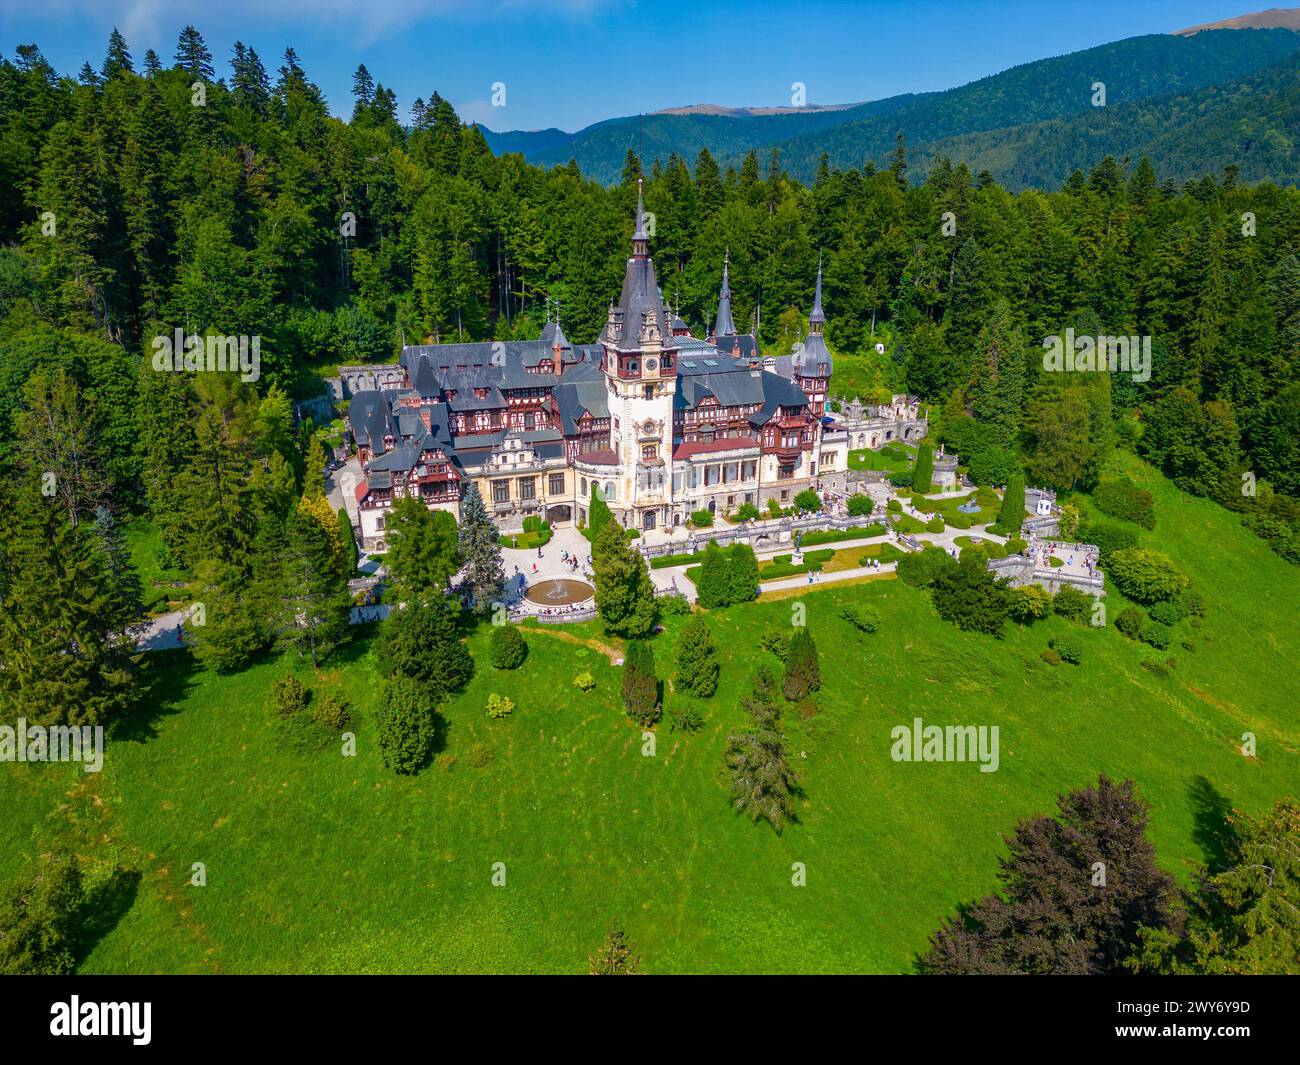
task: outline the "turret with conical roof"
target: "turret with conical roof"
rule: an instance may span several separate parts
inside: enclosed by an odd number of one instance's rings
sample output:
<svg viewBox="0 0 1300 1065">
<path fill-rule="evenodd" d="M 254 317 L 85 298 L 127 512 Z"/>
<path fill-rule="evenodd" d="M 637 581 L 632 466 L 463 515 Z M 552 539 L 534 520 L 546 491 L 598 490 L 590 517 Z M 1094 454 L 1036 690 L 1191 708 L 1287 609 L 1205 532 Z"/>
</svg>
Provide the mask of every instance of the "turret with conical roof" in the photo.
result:
<svg viewBox="0 0 1300 1065">
<path fill-rule="evenodd" d="M 832 358 L 823 335 L 825 319 L 822 298 L 822 269 L 820 255 L 813 308 L 809 317 L 809 330 L 803 341 L 796 345 L 793 362 L 796 383 L 807 393 L 815 415 L 820 416 L 824 413 L 827 385 L 832 372 Z"/>
<path fill-rule="evenodd" d="M 720 337 L 731 337 L 737 334 L 731 310 L 731 293 L 729 285 L 729 250 L 724 256 L 724 268 L 715 325 L 710 335 L 710 339 L 715 341 Z"/>
</svg>

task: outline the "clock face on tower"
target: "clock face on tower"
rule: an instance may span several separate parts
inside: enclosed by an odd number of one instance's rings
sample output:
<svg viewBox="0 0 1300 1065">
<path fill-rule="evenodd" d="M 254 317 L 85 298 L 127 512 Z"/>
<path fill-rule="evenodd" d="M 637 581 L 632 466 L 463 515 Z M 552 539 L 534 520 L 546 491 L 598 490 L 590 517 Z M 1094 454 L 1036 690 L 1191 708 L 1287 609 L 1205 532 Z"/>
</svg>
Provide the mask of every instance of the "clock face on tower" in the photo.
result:
<svg viewBox="0 0 1300 1065">
<path fill-rule="evenodd" d="M 650 358 L 645 360 L 644 366 L 647 371 L 654 371 L 657 367 L 657 360 L 653 358 Z"/>
</svg>

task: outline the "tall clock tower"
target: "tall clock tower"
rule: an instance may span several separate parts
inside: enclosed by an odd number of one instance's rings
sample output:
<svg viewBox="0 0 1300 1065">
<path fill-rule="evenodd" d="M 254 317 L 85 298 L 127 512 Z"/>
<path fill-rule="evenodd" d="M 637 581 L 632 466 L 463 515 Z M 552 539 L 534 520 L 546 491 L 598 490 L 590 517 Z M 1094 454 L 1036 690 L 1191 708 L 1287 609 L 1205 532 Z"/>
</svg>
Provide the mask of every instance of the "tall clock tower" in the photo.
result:
<svg viewBox="0 0 1300 1065">
<path fill-rule="evenodd" d="M 659 294 L 653 262 L 648 253 L 649 235 L 640 179 L 632 256 L 628 259 L 622 291 L 617 305 L 611 305 L 602 340 L 604 348 L 603 367 L 610 396 L 611 444 L 619 460 L 619 488 L 609 504 L 625 525 L 647 531 L 671 520 L 672 488 L 670 471 L 677 362 L 676 343 Z"/>
</svg>

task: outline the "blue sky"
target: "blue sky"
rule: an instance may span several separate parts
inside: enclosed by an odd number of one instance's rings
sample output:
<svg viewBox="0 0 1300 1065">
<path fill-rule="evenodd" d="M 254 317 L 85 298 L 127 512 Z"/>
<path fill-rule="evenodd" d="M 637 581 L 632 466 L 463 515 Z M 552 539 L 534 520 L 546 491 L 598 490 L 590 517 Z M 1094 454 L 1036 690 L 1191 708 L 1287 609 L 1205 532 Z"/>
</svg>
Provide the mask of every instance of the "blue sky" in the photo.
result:
<svg viewBox="0 0 1300 1065">
<path fill-rule="evenodd" d="M 336 114 L 351 114 L 351 75 L 359 62 L 397 94 L 404 119 L 411 100 L 440 91 L 463 115 L 496 129 L 577 128 L 605 118 L 703 102 L 735 106 L 789 106 L 792 82 L 804 83 L 809 103 L 856 102 L 959 85 L 1016 64 L 1141 34 L 1166 32 L 1263 8 L 1246 0 L 1102 0 L 987 3 L 976 0 L 902 0 L 721 3 L 689 0 L 247 0 L 0 0 L 0 51 L 12 56 L 15 45 L 35 41 L 59 71 L 75 74 L 87 59 L 98 69 L 111 27 L 120 27 L 137 62 L 151 46 L 170 64 L 179 28 L 190 21 L 201 30 L 225 77 L 232 44 L 239 39 L 255 48 L 273 77 L 285 45 L 292 45 Z M 494 82 L 505 85 L 505 107 L 491 107 Z"/>
</svg>

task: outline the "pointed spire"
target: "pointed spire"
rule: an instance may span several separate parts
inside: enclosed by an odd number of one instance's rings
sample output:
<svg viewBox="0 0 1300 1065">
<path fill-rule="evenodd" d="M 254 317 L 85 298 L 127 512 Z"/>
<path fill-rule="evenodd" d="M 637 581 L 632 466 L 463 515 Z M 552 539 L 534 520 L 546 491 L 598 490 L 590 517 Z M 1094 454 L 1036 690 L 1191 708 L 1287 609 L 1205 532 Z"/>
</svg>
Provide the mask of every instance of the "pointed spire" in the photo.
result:
<svg viewBox="0 0 1300 1065">
<path fill-rule="evenodd" d="M 712 335 L 715 340 L 720 337 L 736 335 L 736 330 L 731 311 L 731 293 L 729 283 L 729 248 L 724 255 L 724 269 L 715 326 Z"/>
<path fill-rule="evenodd" d="M 647 229 L 643 198 L 643 179 L 638 177 L 638 197 L 636 213 L 636 227 L 633 237 L 633 248 L 634 256 L 644 258 L 648 253 L 648 245 L 649 235 Z"/>
<path fill-rule="evenodd" d="M 825 316 L 822 303 L 822 257 L 819 251 L 819 262 L 816 283 L 814 304 L 809 320 L 811 332 L 821 333 L 825 320 Z"/>
</svg>

